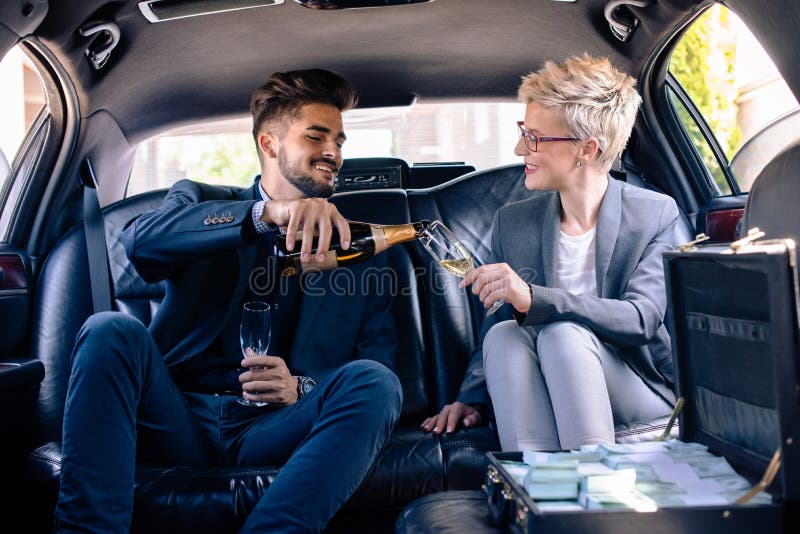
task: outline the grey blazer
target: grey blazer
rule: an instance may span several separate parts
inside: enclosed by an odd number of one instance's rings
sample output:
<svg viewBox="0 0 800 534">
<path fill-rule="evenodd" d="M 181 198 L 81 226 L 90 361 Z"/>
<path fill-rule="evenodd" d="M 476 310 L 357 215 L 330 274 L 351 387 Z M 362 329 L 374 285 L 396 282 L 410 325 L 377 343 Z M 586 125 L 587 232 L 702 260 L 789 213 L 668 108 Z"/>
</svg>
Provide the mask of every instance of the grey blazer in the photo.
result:
<svg viewBox="0 0 800 534">
<path fill-rule="evenodd" d="M 529 199 L 502 207 L 496 215 L 492 233 L 493 262 L 507 262 L 533 289 L 532 307 L 527 315 L 514 314 L 521 325 L 534 326 L 560 321 L 575 321 L 586 325 L 603 341 L 619 348 L 626 362 L 651 388 L 671 404 L 675 398 L 672 392 L 673 374 L 670 340 L 664 322 L 667 301 L 661 254 L 677 245 L 677 225 L 680 214 L 673 198 L 624 183 L 609 177 L 609 185 L 599 211 L 596 239 L 596 269 L 598 296 L 576 295 L 555 287 L 561 207 L 558 191 L 547 191 Z M 488 401 L 482 367 L 482 345 L 478 342 L 457 399 L 467 403 L 484 403 Z M 497 320 L 485 320 L 480 339 Z"/>
</svg>

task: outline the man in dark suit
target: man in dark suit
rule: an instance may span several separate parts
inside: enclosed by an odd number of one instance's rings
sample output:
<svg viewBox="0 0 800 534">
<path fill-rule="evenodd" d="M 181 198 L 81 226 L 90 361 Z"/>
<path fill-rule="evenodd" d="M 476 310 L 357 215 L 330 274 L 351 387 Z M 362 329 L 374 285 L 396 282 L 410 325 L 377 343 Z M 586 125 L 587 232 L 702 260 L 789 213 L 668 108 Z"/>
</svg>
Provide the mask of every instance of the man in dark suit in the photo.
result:
<svg viewBox="0 0 800 534">
<path fill-rule="evenodd" d="M 129 258 L 145 281 L 167 280 L 166 295 L 149 329 L 133 318 L 117 312 L 97 313 L 86 322 L 76 341 L 64 419 L 63 464 L 56 524 L 57 532 L 84 531 L 127 532 L 131 525 L 135 460 L 139 459 L 167 465 L 284 465 L 246 521 L 242 532 L 319 532 L 361 482 L 398 418 L 403 394 L 392 370 L 397 343 L 388 294 L 370 289 L 354 296 L 330 290 L 328 275 L 280 278 L 275 269 L 273 235 L 285 230 L 288 249 L 294 249 L 296 232 L 302 232 L 301 259 L 307 267 L 323 261 L 334 228 L 338 231 L 342 248 L 349 247 L 350 232 L 345 220 L 325 198 L 333 193 L 344 137 L 341 113 L 355 105 L 355 95 L 349 83 L 330 71 L 314 70 L 274 73 L 251 99 L 255 138 L 263 174 L 246 191 L 182 181 L 172 186 L 161 207 L 130 222 L 122 236 Z M 240 354 L 238 331 L 243 302 L 255 299 L 277 304 L 269 355 Z M 270 403 L 265 407 L 240 405 L 243 390 L 245 399 Z M 312 256 L 312 235 L 319 233 L 319 254 Z M 378 256 L 368 265 L 380 268 L 386 259 Z"/>
</svg>

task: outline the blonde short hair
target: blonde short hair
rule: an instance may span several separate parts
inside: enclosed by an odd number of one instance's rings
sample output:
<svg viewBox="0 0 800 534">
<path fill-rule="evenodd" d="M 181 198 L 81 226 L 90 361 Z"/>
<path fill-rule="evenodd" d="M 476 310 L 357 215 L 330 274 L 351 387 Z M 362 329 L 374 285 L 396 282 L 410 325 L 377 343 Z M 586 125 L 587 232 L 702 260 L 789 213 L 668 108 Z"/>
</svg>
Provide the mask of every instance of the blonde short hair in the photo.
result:
<svg viewBox="0 0 800 534">
<path fill-rule="evenodd" d="M 535 102 L 560 114 L 570 135 L 579 139 L 597 138 L 602 150 L 597 162 L 606 173 L 610 169 L 615 159 L 623 150 L 630 136 L 641 99 L 636 89 L 636 81 L 628 75 L 614 68 L 607 58 L 593 58 L 586 53 L 582 56 L 573 56 L 559 65 L 549 61 L 540 69 L 523 77 L 518 93 L 519 99 L 525 103 Z"/>
</svg>

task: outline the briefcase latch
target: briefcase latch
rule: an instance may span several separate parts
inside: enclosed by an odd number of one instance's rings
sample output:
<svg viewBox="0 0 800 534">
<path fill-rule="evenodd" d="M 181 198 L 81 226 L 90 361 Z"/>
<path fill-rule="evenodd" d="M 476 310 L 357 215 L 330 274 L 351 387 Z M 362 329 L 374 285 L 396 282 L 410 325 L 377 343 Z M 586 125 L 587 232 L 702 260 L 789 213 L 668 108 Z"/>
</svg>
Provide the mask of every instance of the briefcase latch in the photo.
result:
<svg viewBox="0 0 800 534">
<path fill-rule="evenodd" d="M 730 249 L 735 253 L 748 246 L 757 240 L 765 236 L 765 232 L 761 231 L 758 227 L 750 229 L 745 237 L 738 240 L 730 243 Z"/>
<path fill-rule="evenodd" d="M 710 237 L 704 233 L 700 233 L 695 236 L 695 239 L 687 243 L 678 246 L 677 249 L 681 252 L 690 252 L 696 250 L 698 244 L 699 244 L 710 239 Z"/>
</svg>

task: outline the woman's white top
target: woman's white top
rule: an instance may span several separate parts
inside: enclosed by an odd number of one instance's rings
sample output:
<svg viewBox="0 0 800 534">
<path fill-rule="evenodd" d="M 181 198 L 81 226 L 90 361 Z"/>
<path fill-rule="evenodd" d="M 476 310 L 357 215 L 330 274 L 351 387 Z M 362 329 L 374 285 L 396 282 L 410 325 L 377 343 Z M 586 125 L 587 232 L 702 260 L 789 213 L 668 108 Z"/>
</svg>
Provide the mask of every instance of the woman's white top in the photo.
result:
<svg viewBox="0 0 800 534">
<path fill-rule="evenodd" d="M 597 295 L 595 260 L 596 226 L 581 235 L 571 236 L 560 231 L 557 268 L 557 287 L 564 289 L 576 295 L 586 294 Z"/>
</svg>

